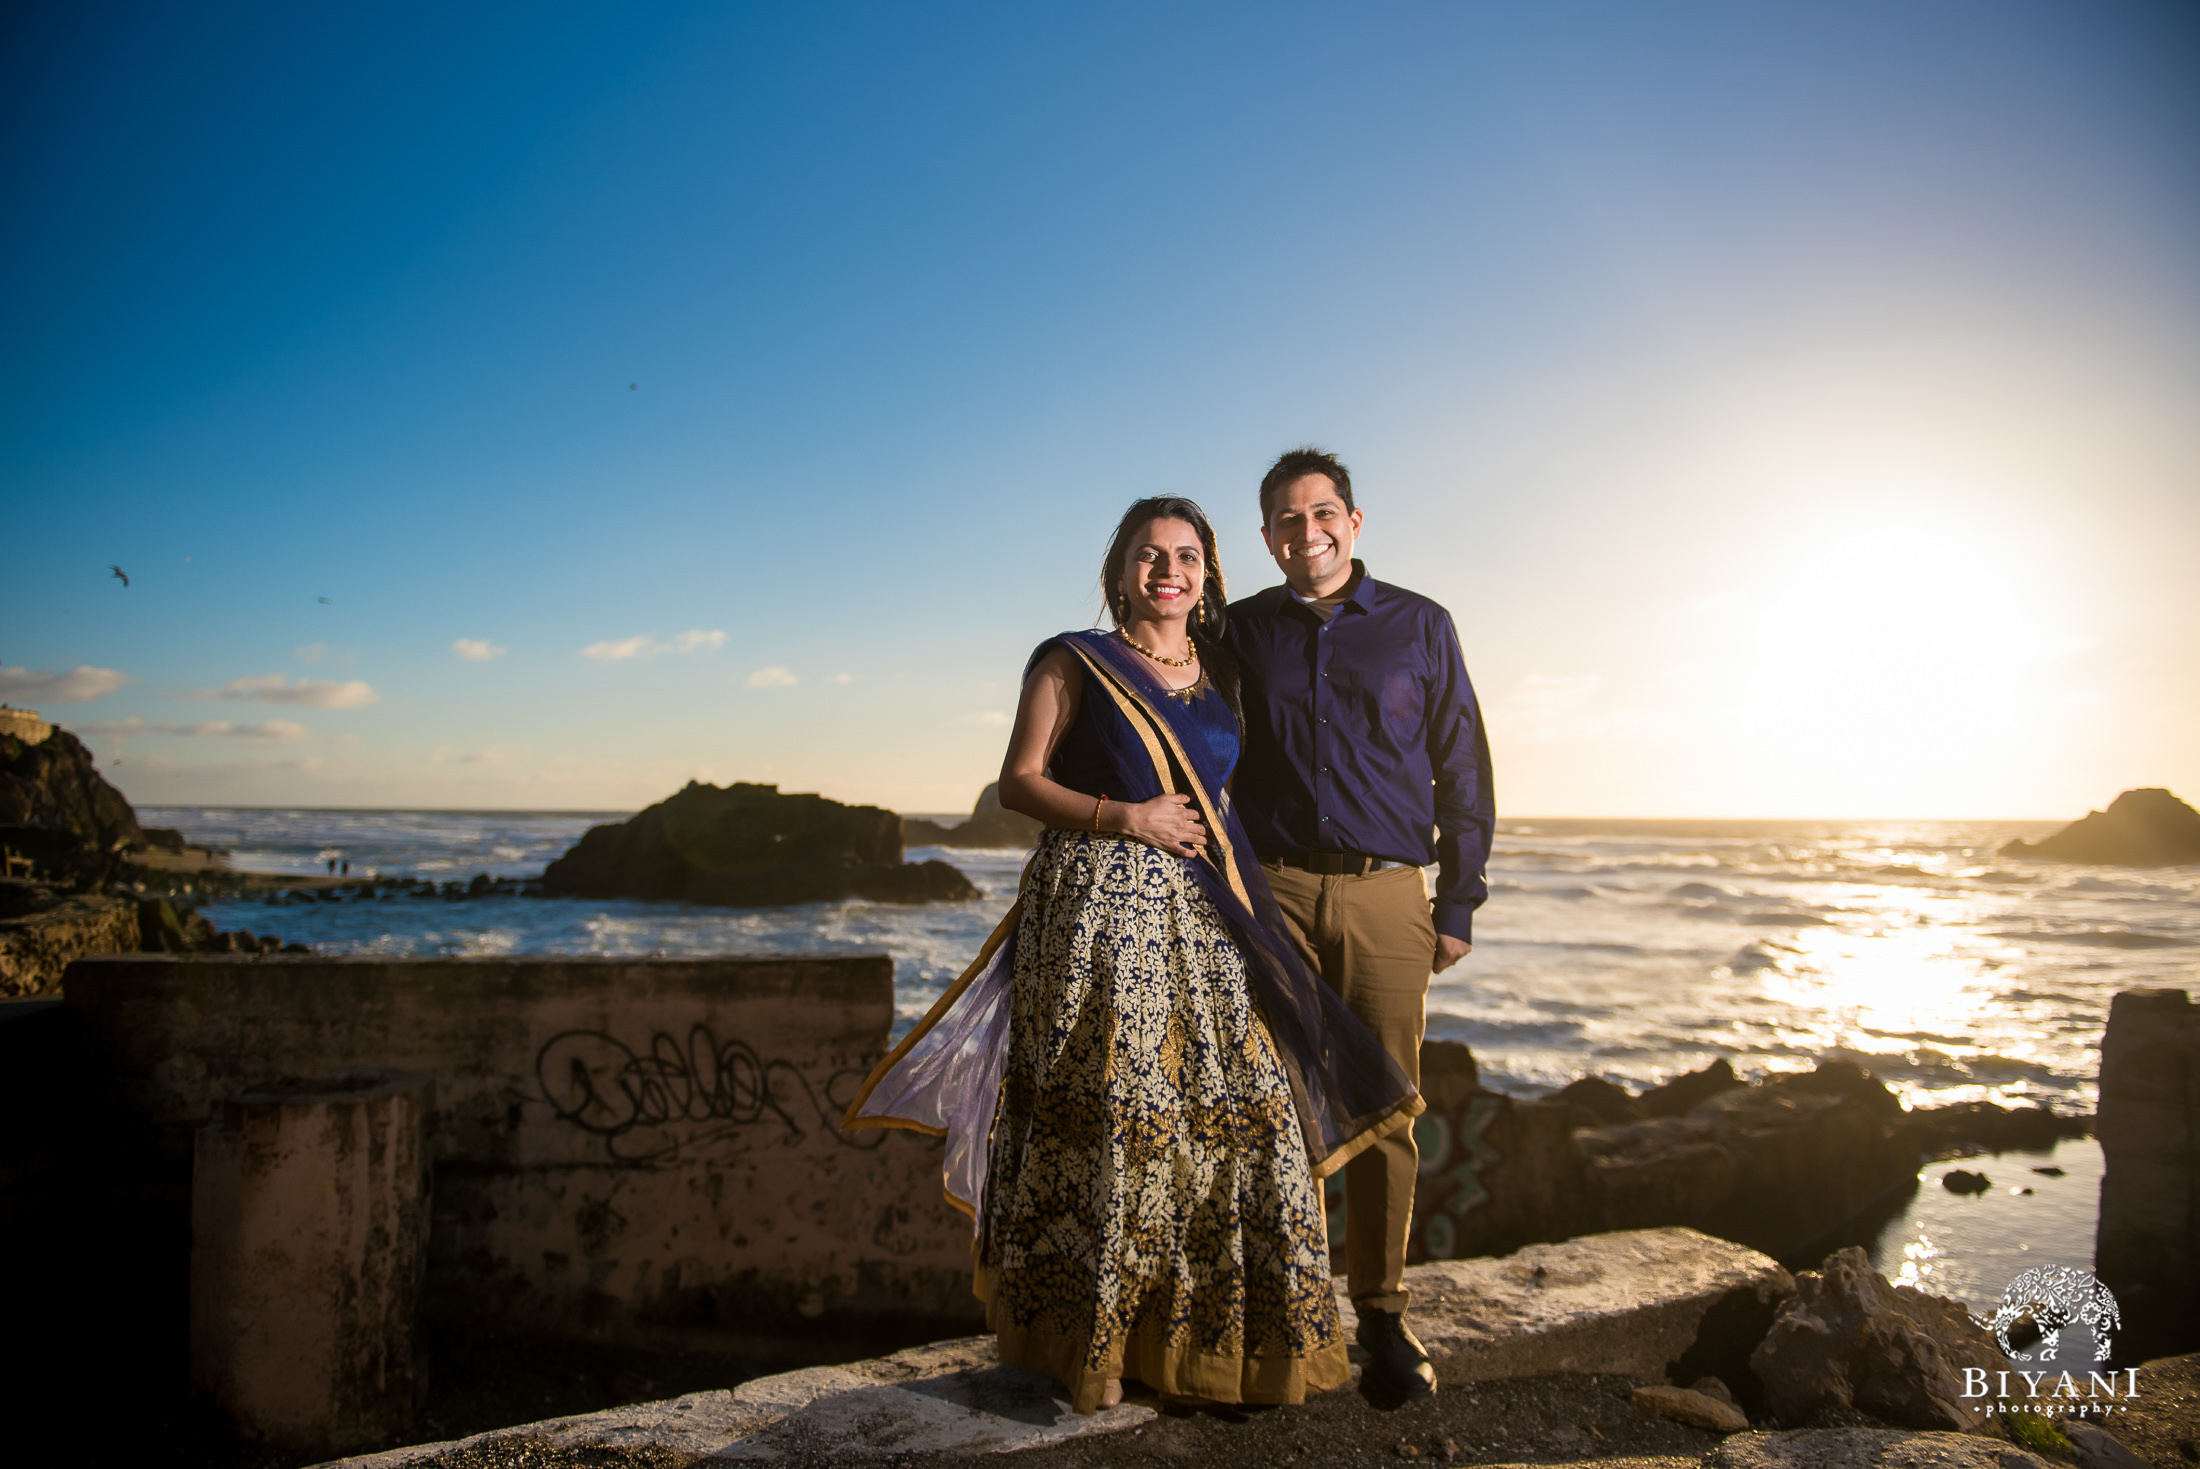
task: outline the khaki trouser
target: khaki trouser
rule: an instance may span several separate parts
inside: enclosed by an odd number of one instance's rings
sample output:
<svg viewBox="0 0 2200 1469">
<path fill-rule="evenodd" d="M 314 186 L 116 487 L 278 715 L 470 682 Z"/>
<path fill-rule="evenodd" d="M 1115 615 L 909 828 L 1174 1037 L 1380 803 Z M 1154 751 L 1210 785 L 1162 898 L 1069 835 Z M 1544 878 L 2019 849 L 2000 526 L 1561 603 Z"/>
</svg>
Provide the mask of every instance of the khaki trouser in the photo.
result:
<svg viewBox="0 0 2200 1469">
<path fill-rule="evenodd" d="M 1421 870 L 1407 866 L 1361 876 L 1321 875 L 1265 862 L 1263 868 L 1305 958 L 1377 1037 L 1415 1085 L 1419 1085 L 1419 1055 L 1436 940 L 1429 898 Z M 1403 1279 L 1418 1163 L 1411 1127 L 1401 1127 L 1361 1153 L 1345 1167 L 1347 1282 L 1355 1308 L 1402 1312 L 1409 1301 Z"/>
</svg>

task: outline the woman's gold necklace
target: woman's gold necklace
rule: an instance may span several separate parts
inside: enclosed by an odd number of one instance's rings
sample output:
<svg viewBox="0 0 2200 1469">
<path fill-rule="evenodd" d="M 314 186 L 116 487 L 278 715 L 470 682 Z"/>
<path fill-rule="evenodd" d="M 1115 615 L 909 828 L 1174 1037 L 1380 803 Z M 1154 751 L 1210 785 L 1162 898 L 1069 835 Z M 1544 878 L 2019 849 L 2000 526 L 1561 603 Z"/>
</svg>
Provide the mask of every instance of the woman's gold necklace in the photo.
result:
<svg viewBox="0 0 2200 1469">
<path fill-rule="evenodd" d="M 1196 647 L 1188 645 L 1188 655 L 1180 659 L 1167 657 L 1148 647 L 1130 635 L 1126 629 L 1118 628 L 1117 632 L 1129 645 L 1154 662 L 1173 668 L 1183 668 L 1191 666 L 1199 660 Z"/>
</svg>

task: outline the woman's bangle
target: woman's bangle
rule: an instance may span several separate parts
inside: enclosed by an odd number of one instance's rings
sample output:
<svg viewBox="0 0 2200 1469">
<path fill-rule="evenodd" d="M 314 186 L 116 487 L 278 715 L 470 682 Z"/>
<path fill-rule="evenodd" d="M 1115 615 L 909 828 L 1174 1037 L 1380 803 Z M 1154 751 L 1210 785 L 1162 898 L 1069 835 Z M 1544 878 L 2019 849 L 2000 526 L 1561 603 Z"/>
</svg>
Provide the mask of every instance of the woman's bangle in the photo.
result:
<svg viewBox="0 0 2200 1469">
<path fill-rule="evenodd" d="M 1092 821 L 1092 830 L 1096 833 L 1100 832 L 1100 820 L 1102 810 L 1108 799 L 1105 794 L 1101 794 L 1096 800 Z"/>
</svg>

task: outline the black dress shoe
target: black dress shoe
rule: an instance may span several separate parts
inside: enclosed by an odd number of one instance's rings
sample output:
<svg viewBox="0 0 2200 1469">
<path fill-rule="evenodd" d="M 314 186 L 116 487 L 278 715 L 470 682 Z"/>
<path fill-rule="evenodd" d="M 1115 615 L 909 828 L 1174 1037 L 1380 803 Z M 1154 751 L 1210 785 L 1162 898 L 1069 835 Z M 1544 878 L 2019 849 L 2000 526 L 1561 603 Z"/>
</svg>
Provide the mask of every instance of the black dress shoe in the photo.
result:
<svg viewBox="0 0 2200 1469">
<path fill-rule="evenodd" d="M 1402 1313 L 1376 1310 L 1359 1311 L 1356 1335 L 1358 1343 L 1368 1354 L 1369 1361 L 1363 1373 L 1362 1386 L 1370 1395 L 1404 1401 L 1431 1396 L 1435 1391 L 1436 1378 L 1426 1350 L 1403 1321 Z"/>
</svg>

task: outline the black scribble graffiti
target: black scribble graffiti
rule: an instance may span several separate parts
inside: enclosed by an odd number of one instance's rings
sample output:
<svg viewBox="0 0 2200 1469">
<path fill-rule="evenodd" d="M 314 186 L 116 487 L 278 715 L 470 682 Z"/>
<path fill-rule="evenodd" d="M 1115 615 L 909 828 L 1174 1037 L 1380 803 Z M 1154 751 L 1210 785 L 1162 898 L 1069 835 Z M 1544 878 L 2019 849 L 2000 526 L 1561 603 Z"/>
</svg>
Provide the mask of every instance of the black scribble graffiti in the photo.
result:
<svg viewBox="0 0 2200 1469">
<path fill-rule="evenodd" d="M 612 1158 L 629 1163 L 670 1163 L 683 1151 L 730 1137 L 739 1129 L 776 1118 L 787 1141 L 799 1142 L 809 1137 L 809 1126 L 820 1126 L 840 1144 L 866 1150 L 879 1146 L 885 1135 L 872 1130 L 852 1137 L 837 1129 L 836 1093 L 852 1093 L 863 1073 L 845 1068 L 828 1079 L 821 1099 L 801 1069 L 783 1060 L 767 1061 L 741 1039 L 719 1040 L 706 1024 L 692 1026 L 684 1042 L 668 1032 L 655 1031 L 641 1053 L 603 1031 L 566 1031 L 549 1039 L 537 1054 L 537 1074 L 542 1096 L 560 1120 L 603 1139 Z"/>
</svg>

